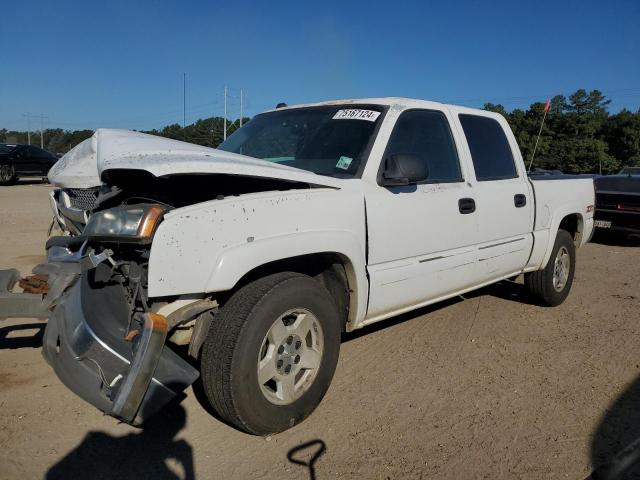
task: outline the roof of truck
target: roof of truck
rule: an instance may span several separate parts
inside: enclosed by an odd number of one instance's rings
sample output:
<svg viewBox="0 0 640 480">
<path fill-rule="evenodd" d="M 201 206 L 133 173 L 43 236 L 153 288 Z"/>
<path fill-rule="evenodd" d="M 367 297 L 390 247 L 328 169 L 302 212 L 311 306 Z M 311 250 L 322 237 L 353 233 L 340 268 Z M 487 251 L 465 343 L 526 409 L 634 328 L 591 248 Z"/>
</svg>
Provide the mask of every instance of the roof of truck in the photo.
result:
<svg viewBox="0 0 640 480">
<path fill-rule="evenodd" d="M 486 115 L 491 116 L 500 116 L 499 114 L 485 110 L 433 101 L 403 97 L 379 97 L 377 98 L 359 98 L 334 100 L 304 104 L 288 105 L 286 107 L 276 108 L 267 111 L 272 111 L 289 109 L 330 105 L 342 105 L 349 104 L 364 105 L 371 105 L 396 106 L 403 109 L 412 107 L 417 108 L 439 108 L 446 107 L 461 111 L 470 111 L 481 112 Z"/>
</svg>

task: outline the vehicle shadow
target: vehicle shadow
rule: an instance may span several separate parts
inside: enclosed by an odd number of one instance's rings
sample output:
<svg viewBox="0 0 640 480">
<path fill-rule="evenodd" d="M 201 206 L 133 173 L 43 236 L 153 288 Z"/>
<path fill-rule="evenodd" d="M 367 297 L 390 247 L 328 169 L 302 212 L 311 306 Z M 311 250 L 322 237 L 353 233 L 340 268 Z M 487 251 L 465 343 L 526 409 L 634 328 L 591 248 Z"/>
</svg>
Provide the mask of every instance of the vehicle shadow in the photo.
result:
<svg viewBox="0 0 640 480">
<path fill-rule="evenodd" d="M 611 232 L 597 230 L 590 242 L 608 246 L 624 246 L 631 247 L 640 246 L 640 235 L 627 235 Z"/>
<path fill-rule="evenodd" d="M 623 480 L 640 479 L 640 376 L 621 394 L 605 412 L 592 437 L 591 450 L 591 463 L 595 468 L 589 479 L 594 480 Z"/>
<path fill-rule="evenodd" d="M 470 299 L 482 296 L 487 295 L 506 300 L 514 301 L 520 303 L 528 305 L 541 306 L 541 305 L 530 293 L 525 285 L 512 280 L 504 280 L 499 282 L 468 293 L 463 295 L 465 299 Z"/>
<path fill-rule="evenodd" d="M 389 328 L 391 327 L 461 302 L 488 295 L 494 297 L 517 302 L 529 305 L 539 305 L 531 296 L 524 285 L 510 280 L 505 280 L 500 282 L 430 305 L 378 322 L 372 324 L 351 332 L 342 332 L 342 343 L 346 343 L 366 335 Z"/>
<path fill-rule="evenodd" d="M 117 437 L 98 431 L 89 432 L 79 445 L 48 470 L 45 478 L 49 480 L 89 478 L 93 480 L 100 479 L 119 479 L 123 480 L 151 478 L 155 480 L 176 479 L 195 480 L 192 446 L 184 440 L 176 440 L 175 437 L 186 424 L 186 412 L 181 405 L 173 404 L 150 420 L 140 432 Z M 173 468 L 169 468 L 168 461 Z"/>
<path fill-rule="evenodd" d="M 28 178 L 20 179 L 14 184 L 17 185 L 31 185 L 48 184 L 49 182 L 39 177 L 35 177 L 33 178 Z"/>
<path fill-rule="evenodd" d="M 326 451 L 326 445 L 324 441 L 320 439 L 314 439 L 289 450 L 287 454 L 287 459 L 293 464 L 307 467 L 310 480 L 316 480 L 315 464 Z"/>
<path fill-rule="evenodd" d="M 371 324 L 350 332 L 342 332 L 341 342 L 345 343 L 376 332 L 384 330 L 391 327 L 414 319 L 441 309 L 464 301 L 464 298 L 458 296 L 450 299 L 401 314 L 382 321 Z"/>
<path fill-rule="evenodd" d="M 41 348 L 46 323 L 40 322 L 36 323 L 23 324 L 0 327 L 0 349 L 37 348 Z M 37 330 L 34 334 L 26 336 L 21 335 L 15 336 L 11 336 L 15 332 L 21 332 L 29 330 Z"/>
</svg>

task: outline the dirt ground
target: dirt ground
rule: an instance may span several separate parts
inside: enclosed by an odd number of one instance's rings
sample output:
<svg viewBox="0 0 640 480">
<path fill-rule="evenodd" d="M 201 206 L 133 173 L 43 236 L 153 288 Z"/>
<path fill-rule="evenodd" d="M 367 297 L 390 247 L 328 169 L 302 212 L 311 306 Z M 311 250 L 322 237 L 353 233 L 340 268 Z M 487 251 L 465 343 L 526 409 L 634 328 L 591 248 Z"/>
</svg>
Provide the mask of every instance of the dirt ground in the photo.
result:
<svg viewBox="0 0 640 480">
<path fill-rule="evenodd" d="M 0 479 L 61 478 L 159 478 L 238 479 L 263 478 L 293 479 L 310 478 L 312 471 L 287 459 L 289 454 L 306 464 L 313 456 L 316 479 L 343 478 L 471 478 L 584 479 L 593 462 L 600 463 L 640 435 L 640 327 L 640 244 L 631 242 L 592 243 L 579 251 L 575 285 L 566 303 L 554 309 L 531 305 L 519 284 L 503 283 L 449 302 L 396 318 L 344 338 L 339 364 L 330 390 L 314 415 L 288 432 L 265 438 L 255 437 L 236 431 L 207 414 L 190 388 L 182 405 L 164 413 L 145 430 L 135 429 L 104 416 L 63 387 L 40 355 L 43 323 L 32 319 L 0 321 Z M 26 271 L 41 260 L 49 222 L 48 185 L 26 184 L 0 188 L 0 268 L 16 267 Z"/>
</svg>

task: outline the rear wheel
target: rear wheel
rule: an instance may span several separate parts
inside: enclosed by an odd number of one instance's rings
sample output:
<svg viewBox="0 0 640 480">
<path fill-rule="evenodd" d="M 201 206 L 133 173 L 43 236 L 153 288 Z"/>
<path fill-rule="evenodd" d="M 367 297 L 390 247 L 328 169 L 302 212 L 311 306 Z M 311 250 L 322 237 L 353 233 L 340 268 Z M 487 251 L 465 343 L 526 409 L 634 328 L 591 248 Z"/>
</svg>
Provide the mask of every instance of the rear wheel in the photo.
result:
<svg viewBox="0 0 640 480">
<path fill-rule="evenodd" d="M 525 284 L 530 292 L 538 300 L 544 305 L 551 306 L 556 306 L 562 303 L 568 295 L 572 285 L 575 269 L 575 247 L 572 236 L 566 230 L 559 230 L 554 245 L 550 259 L 545 268 L 539 271 L 525 274 Z"/>
<path fill-rule="evenodd" d="M 16 179 L 15 172 L 13 165 L 0 165 L 0 184 L 4 185 L 8 185 L 14 183 Z"/>
<path fill-rule="evenodd" d="M 340 344 L 340 331 L 339 314 L 330 295 L 324 286 L 310 277 L 298 273 L 284 272 L 261 278 L 243 287 L 234 294 L 220 310 L 211 326 L 202 351 L 202 381 L 207 398 L 214 409 L 224 420 L 247 432 L 260 435 L 275 433 L 291 427 L 305 419 L 318 405 L 329 387 L 337 364 Z"/>
</svg>

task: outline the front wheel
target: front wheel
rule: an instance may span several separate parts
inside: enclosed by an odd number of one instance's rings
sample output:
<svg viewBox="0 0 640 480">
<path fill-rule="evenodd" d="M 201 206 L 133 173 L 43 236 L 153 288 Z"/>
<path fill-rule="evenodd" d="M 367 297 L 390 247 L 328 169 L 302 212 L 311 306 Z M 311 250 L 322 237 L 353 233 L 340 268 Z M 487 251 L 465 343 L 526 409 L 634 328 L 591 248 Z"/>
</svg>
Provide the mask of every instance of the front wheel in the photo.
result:
<svg viewBox="0 0 640 480">
<path fill-rule="evenodd" d="M 201 368 L 203 386 L 210 404 L 221 417 L 236 427 L 253 434 L 265 435 L 282 431 L 302 421 L 317 407 L 328 388 L 336 368 L 340 345 L 340 317 L 331 296 L 324 286 L 309 276 L 291 272 L 283 272 L 263 277 L 239 289 L 220 310 L 212 323 L 202 351 Z"/>
<path fill-rule="evenodd" d="M 0 185 L 9 185 L 15 182 L 16 179 L 15 172 L 13 165 L 0 165 Z"/>
<path fill-rule="evenodd" d="M 525 284 L 532 295 L 544 305 L 549 306 L 556 306 L 562 303 L 568 295 L 571 288 L 574 276 L 576 251 L 572 236 L 566 230 L 559 230 L 554 245 L 550 259 L 545 268 L 539 271 L 525 274 Z"/>
</svg>

